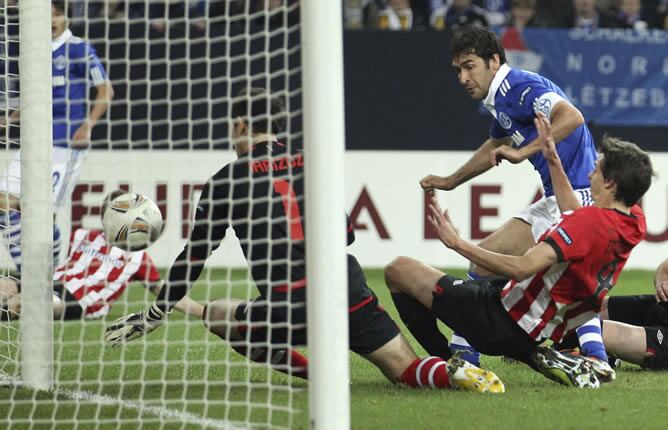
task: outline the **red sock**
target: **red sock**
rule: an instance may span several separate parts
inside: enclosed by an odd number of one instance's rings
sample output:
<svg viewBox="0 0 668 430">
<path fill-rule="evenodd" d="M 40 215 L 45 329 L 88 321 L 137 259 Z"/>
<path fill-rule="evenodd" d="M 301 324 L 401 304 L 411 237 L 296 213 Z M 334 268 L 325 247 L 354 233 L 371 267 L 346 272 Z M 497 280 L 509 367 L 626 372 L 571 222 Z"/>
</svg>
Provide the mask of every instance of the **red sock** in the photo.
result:
<svg viewBox="0 0 668 430">
<path fill-rule="evenodd" d="M 268 355 L 269 349 L 260 347 L 253 347 L 249 355 L 247 345 L 240 345 L 232 341 L 231 346 L 235 351 L 255 362 L 269 365 L 277 371 L 304 379 L 308 379 L 308 359 L 303 355 L 297 351 L 292 349 L 274 349 L 270 358 Z"/>
<path fill-rule="evenodd" d="M 446 361 L 438 357 L 432 357 L 422 359 L 418 358 L 402 373 L 401 380 L 402 383 L 411 387 L 451 388 L 450 379 L 446 367 Z"/>
</svg>

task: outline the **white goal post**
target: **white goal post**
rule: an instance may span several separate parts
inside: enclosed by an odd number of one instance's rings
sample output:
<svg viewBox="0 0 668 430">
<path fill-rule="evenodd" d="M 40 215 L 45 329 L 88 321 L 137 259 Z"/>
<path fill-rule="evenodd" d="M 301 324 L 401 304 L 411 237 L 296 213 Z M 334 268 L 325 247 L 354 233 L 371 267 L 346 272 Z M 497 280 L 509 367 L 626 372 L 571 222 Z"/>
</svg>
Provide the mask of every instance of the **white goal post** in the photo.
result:
<svg viewBox="0 0 668 430">
<path fill-rule="evenodd" d="M 22 241 L 21 245 L 23 272 L 22 281 L 21 307 L 24 317 L 21 326 L 21 339 L 30 340 L 21 342 L 21 376 L 24 384 L 39 389 L 50 389 L 53 379 L 53 333 L 52 262 L 53 201 L 52 180 L 52 123 L 51 60 L 51 4 L 42 0 L 21 0 L 19 7 L 19 53 L 20 85 L 21 139 L 21 168 L 22 174 L 21 191 Z"/>
</svg>

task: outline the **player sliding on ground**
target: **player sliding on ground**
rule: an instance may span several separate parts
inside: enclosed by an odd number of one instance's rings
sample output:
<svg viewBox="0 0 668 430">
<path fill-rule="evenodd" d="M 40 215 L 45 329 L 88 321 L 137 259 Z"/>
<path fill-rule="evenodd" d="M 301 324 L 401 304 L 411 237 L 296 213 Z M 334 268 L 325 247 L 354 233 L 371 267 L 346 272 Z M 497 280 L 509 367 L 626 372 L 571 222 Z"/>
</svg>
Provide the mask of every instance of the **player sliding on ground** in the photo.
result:
<svg viewBox="0 0 668 430">
<path fill-rule="evenodd" d="M 509 356 L 528 364 L 548 377 L 566 385 L 596 388 L 600 382 L 589 361 L 583 357 L 566 355 L 540 345 L 544 340 L 561 341 L 565 335 L 593 317 L 600 309 L 604 297 L 614 285 L 631 251 L 645 237 L 646 227 L 643 211 L 636 204 L 650 186 L 653 173 L 649 156 L 632 143 L 604 137 L 596 167 L 590 174 L 594 206 L 581 207 L 564 171 L 555 150 L 548 119 L 540 113 L 535 121 L 550 170 L 553 186 L 563 214 L 560 221 L 544 234 L 538 244 L 521 256 L 510 256 L 489 251 L 461 239 L 447 212 L 442 211 L 435 198 L 432 202 L 430 220 L 444 244 L 477 265 L 512 280 L 501 285 L 487 280 L 471 281 L 456 279 L 418 261 L 405 257 L 399 257 L 386 267 L 385 276 L 401 317 L 419 342 L 432 354 L 447 353 L 447 340 L 436 326 L 436 318 L 467 338 L 475 348 L 485 354 Z"/>
<path fill-rule="evenodd" d="M 71 233 L 70 246 L 65 263 L 56 269 L 53 276 L 54 318 L 68 320 L 85 318 L 89 320 L 103 318 L 108 314 L 113 304 L 119 298 L 130 283 L 139 282 L 157 296 L 160 291 L 162 281 L 155 265 L 146 251 L 126 251 L 110 244 L 102 231 L 79 228 Z M 19 319 L 21 309 L 20 280 L 0 276 L 0 318 Z M 204 307 L 185 295 L 176 306 L 177 309 L 189 315 L 201 318 Z M 0 205 L 4 206 L 1 210 L 6 212 L 7 206 L 16 211 L 20 210 L 18 196 L 0 193 Z M 125 192 L 119 190 L 111 193 L 106 197 L 101 209 L 102 218 L 110 201 Z"/>
<path fill-rule="evenodd" d="M 238 160 L 227 165 L 209 179 L 202 192 L 189 241 L 170 269 L 167 283 L 154 305 L 147 310 L 121 318 L 107 329 L 106 341 L 115 345 L 147 334 L 161 325 L 166 315 L 199 277 L 208 257 L 220 244 L 229 225 L 235 230 L 260 295 L 254 300 L 219 299 L 209 302 L 204 311 L 204 324 L 212 332 L 228 342 L 234 350 L 254 361 L 272 366 L 277 370 L 303 378 L 307 378 L 307 359 L 292 347 L 306 345 L 306 255 L 302 216 L 304 205 L 303 159 L 301 152 L 293 150 L 278 142 L 276 135 L 281 131 L 286 113 L 282 100 L 271 97 L 265 90 L 256 88 L 239 95 L 232 107 L 234 125 L 232 135 Z M 392 382 L 405 384 L 412 387 L 457 388 L 483 392 L 504 392 L 504 386 L 494 374 L 476 367 L 457 357 L 447 361 L 437 356 L 419 359 L 388 313 L 378 305 L 376 294 L 367 286 L 365 276 L 355 257 L 348 255 L 349 337 L 350 349 L 374 363 Z M 348 226 L 348 244 L 354 240 L 354 232 Z"/>
</svg>

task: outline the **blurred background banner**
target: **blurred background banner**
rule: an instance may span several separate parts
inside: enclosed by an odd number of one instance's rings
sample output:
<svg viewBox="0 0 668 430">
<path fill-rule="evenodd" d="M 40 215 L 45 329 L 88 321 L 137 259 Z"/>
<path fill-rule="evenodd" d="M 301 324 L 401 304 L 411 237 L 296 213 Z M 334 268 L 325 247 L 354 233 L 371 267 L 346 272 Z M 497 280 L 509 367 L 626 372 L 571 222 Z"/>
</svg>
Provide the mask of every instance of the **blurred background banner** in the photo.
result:
<svg viewBox="0 0 668 430">
<path fill-rule="evenodd" d="M 668 125 L 668 33 L 662 30 L 640 31 L 621 29 L 600 29 L 592 30 L 570 29 L 525 29 L 519 37 L 514 37 L 510 31 L 503 35 L 504 45 L 510 52 L 509 61 L 512 66 L 534 71 L 549 78 L 562 88 L 587 119 L 601 125 L 653 126 Z"/>
</svg>

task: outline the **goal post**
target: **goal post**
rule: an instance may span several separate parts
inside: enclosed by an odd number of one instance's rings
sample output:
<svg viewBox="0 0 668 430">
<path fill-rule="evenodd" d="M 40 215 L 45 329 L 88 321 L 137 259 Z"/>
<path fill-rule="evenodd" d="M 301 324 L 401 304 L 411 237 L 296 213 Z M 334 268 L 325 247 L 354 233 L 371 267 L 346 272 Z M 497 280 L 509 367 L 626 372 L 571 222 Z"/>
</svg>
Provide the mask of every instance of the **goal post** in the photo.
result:
<svg viewBox="0 0 668 430">
<path fill-rule="evenodd" d="M 39 389 L 50 389 L 53 379 L 53 327 L 52 270 L 53 202 L 52 179 L 52 116 L 51 65 L 51 3 L 43 0 L 21 0 L 19 4 L 19 45 L 21 148 L 21 224 L 22 232 L 21 251 L 22 255 L 21 306 L 23 317 L 20 334 L 25 341 L 21 342 L 21 375 L 23 384 Z"/>
<path fill-rule="evenodd" d="M 350 429 L 350 408 L 348 347 L 347 292 L 347 275 L 345 255 L 344 192 L 344 110 L 342 16 L 341 1 L 306 1 L 301 3 L 302 13 L 302 49 L 304 120 L 306 209 L 307 271 L 310 286 L 308 296 L 309 347 L 311 355 L 309 405 L 311 426 L 315 429 Z"/>
</svg>

